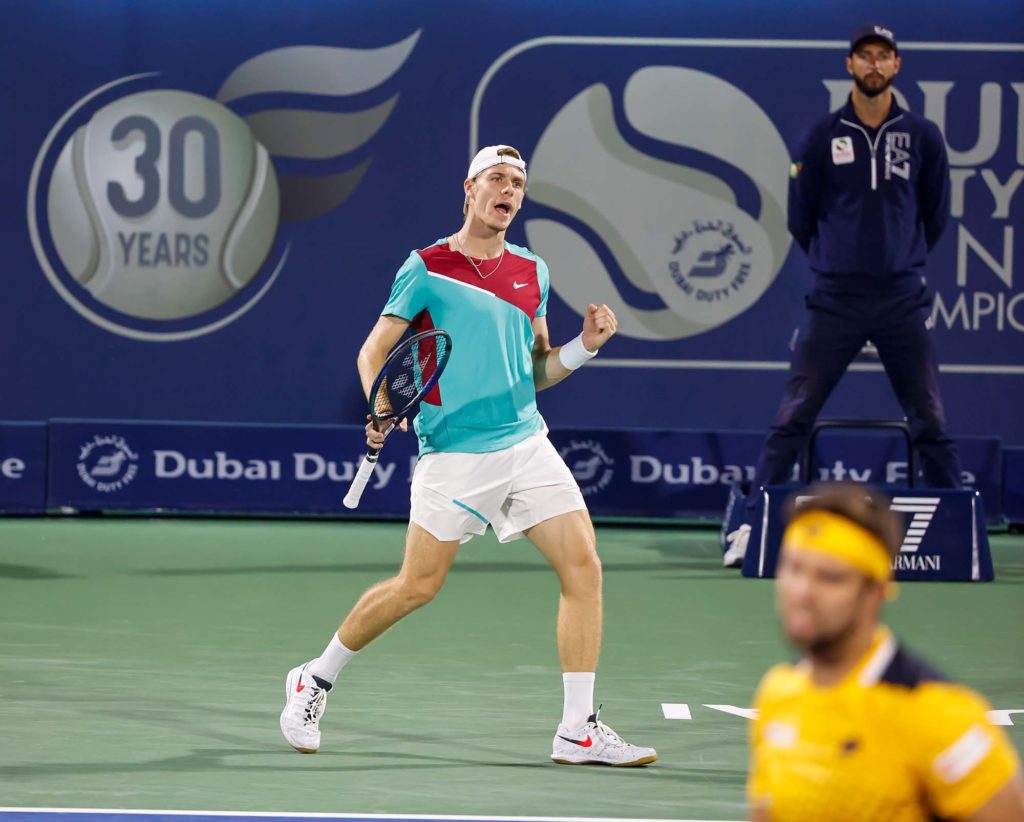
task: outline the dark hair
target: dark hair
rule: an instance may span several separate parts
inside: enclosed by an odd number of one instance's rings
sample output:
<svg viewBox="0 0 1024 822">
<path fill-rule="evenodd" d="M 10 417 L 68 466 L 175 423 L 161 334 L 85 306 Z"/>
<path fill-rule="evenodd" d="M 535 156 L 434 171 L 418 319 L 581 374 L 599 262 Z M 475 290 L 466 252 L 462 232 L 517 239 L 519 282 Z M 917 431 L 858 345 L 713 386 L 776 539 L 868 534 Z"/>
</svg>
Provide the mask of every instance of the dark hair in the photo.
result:
<svg viewBox="0 0 1024 822">
<path fill-rule="evenodd" d="M 903 528 L 901 518 L 891 510 L 891 501 L 883 492 L 869 486 L 851 483 L 827 483 L 814 485 L 789 497 L 785 505 L 785 517 L 787 522 L 802 513 L 819 510 L 833 513 L 852 521 L 879 539 L 892 558 L 898 554 L 903 539 Z"/>
</svg>

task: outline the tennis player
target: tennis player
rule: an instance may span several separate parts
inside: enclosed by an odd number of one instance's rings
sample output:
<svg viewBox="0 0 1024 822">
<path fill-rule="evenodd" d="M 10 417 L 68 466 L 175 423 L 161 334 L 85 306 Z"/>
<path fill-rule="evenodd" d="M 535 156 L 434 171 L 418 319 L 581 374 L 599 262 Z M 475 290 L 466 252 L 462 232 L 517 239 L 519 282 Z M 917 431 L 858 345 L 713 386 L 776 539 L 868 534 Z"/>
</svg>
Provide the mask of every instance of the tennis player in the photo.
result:
<svg viewBox="0 0 1024 822">
<path fill-rule="evenodd" d="M 441 588 L 460 544 L 492 527 L 502 544 L 525 536 L 551 564 L 562 583 L 556 633 L 563 672 L 564 712 L 553 739 L 552 760 L 562 764 L 644 765 L 657 759 L 656 750 L 628 744 L 598 719 L 592 700 L 602 630 L 602 576 L 594 532 L 579 486 L 551 443 L 536 404 L 536 391 L 555 385 L 591 359 L 616 331 L 616 317 L 606 305 L 588 305 L 581 334 L 560 347 L 551 347 L 546 320 L 549 279 L 546 263 L 527 249 L 506 243 L 505 234 L 522 205 L 527 186 L 526 164 L 514 147 L 488 146 L 473 157 L 464 184 L 464 222 L 460 230 L 409 256 L 395 278 L 390 298 L 358 355 L 358 370 L 367 395 L 386 355 L 408 329 L 445 328 L 453 338 L 452 355 L 435 391 L 425 399 L 414 423 L 421 454 L 412 480 L 410 517 L 404 561 L 398 575 L 377 584 L 363 594 L 319 657 L 290 671 L 286 681 L 287 702 L 279 721 L 286 740 L 299 752 L 314 753 L 321 746 L 319 725 L 327 696 L 345 665 L 365 646 L 412 611 L 430 602 Z M 383 444 L 383 435 L 367 425 L 367 443 L 371 448 Z"/>
<path fill-rule="evenodd" d="M 1003 732 L 986 720 L 987 702 L 973 690 L 948 680 L 909 653 L 880 621 L 884 600 L 894 592 L 891 567 L 903 533 L 884 495 L 860 485 L 819 486 L 803 493 L 813 497 L 795 509 L 784 535 L 776 584 L 777 608 L 785 635 L 806 656 L 798 665 L 777 665 L 762 679 L 755 702 L 759 715 L 751 725 L 751 766 L 748 787 L 752 818 L 760 822 L 886 820 L 905 822 L 942 819 L 978 822 L 1023 822 L 1024 802 L 1019 758 Z"/>
</svg>

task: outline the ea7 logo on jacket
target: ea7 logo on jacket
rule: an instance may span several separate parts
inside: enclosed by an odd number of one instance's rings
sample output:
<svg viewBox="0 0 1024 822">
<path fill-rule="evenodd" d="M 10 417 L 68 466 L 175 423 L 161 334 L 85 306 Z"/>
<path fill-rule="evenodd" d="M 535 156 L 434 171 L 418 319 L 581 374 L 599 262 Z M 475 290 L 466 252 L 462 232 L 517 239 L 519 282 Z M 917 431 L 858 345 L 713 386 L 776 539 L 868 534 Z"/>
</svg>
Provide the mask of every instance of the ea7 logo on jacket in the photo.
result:
<svg viewBox="0 0 1024 822">
<path fill-rule="evenodd" d="M 893 174 L 909 181 L 910 171 L 909 152 L 911 136 L 906 132 L 887 132 L 885 136 L 885 167 L 884 176 L 886 180 L 892 179 Z"/>
</svg>

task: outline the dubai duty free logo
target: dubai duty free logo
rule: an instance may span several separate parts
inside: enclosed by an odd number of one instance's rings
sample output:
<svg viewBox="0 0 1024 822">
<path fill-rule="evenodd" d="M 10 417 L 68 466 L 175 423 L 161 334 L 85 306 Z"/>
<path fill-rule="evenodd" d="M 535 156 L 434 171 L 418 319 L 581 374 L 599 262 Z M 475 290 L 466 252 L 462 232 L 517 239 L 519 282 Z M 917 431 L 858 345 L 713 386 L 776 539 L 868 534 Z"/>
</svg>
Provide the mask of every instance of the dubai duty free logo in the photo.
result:
<svg viewBox="0 0 1024 822">
<path fill-rule="evenodd" d="M 139 470 L 138 453 L 132 451 L 126 440 L 118 435 L 97 435 L 82 445 L 76 465 L 76 472 L 83 483 L 91 489 L 104 493 L 118 492 L 133 481 Z"/>
<path fill-rule="evenodd" d="M 161 75 L 154 71 L 116 79 L 78 99 L 51 129 L 37 154 L 28 190 L 28 222 L 35 255 L 50 284 L 76 312 L 108 331 L 131 338 L 165 342 L 196 337 L 223 328 L 253 307 L 285 270 L 290 245 L 288 224 L 323 216 L 346 200 L 359 186 L 373 158 L 364 148 L 387 121 L 399 95 L 386 96 L 379 90 L 404 64 L 420 36 L 418 31 L 396 44 L 368 50 L 312 46 L 285 47 L 256 55 L 233 70 L 212 98 L 186 90 L 156 87 Z M 359 111 L 341 110 L 353 94 L 372 101 L 374 89 L 381 102 Z"/>
<path fill-rule="evenodd" d="M 564 103 L 541 126 L 535 146 L 525 145 L 530 165 L 530 201 L 543 207 L 525 222 L 528 243 L 557 273 L 551 288 L 571 307 L 581 314 L 588 302 L 605 302 L 617 312 L 619 334 L 642 340 L 673 340 L 697 335 L 719 327 L 751 307 L 771 285 L 786 259 L 791 242 L 785 223 L 790 153 L 770 117 L 745 91 L 715 74 L 684 66 L 647 64 L 642 57 L 623 57 L 633 68 L 619 68 L 617 45 L 649 50 L 648 64 L 667 58 L 666 43 L 636 38 L 559 38 L 531 40 L 510 50 L 489 68 L 477 89 L 475 116 L 484 110 L 489 85 L 524 70 L 527 51 L 566 48 L 579 63 L 587 48 L 604 49 L 594 56 L 595 82 L 568 93 Z M 498 124 L 471 122 L 471 150 L 479 133 L 500 131 Z M 661 155 L 650 153 L 651 144 L 666 147 Z M 615 78 L 625 70 L 624 81 L 602 79 L 603 73 Z"/>
<path fill-rule="evenodd" d="M 584 496 L 589 496 L 603 490 L 608 486 L 614 475 L 614 460 L 608 455 L 599 442 L 592 440 L 572 440 L 569 444 L 559 450 L 559 454 L 570 469 Z"/>
</svg>

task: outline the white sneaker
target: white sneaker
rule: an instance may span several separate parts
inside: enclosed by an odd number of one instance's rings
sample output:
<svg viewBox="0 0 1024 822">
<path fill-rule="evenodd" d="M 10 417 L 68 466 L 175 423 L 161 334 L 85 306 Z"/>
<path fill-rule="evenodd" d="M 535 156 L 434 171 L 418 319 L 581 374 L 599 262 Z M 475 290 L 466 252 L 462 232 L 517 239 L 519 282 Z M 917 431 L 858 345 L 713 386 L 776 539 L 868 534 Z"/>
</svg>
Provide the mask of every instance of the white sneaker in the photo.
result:
<svg viewBox="0 0 1024 822">
<path fill-rule="evenodd" d="M 289 671 L 286 680 L 286 704 L 280 716 L 280 728 L 287 742 L 299 753 L 316 753 L 320 746 L 320 738 L 319 721 L 325 710 L 327 696 L 330 686 L 322 687 L 308 671 L 311 661 Z"/>
<path fill-rule="evenodd" d="M 742 565 L 746 552 L 751 531 L 751 526 L 748 524 L 742 524 L 735 530 L 731 532 L 726 536 L 726 540 L 729 546 L 723 556 L 723 563 L 725 567 L 737 567 Z"/>
<path fill-rule="evenodd" d="M 552 760 L 559 764 L 600 764 L 619 767 L 625 767 L 645 765 L 653 762 L 658 758 L 654 748 L 636 746 L 624 741 L 609 727 L 599 721 L 599 713 L 590 716 L 586 723 L 576 729 L 569 729 L 560 724 L 553 740 Z"/>
</svg>

